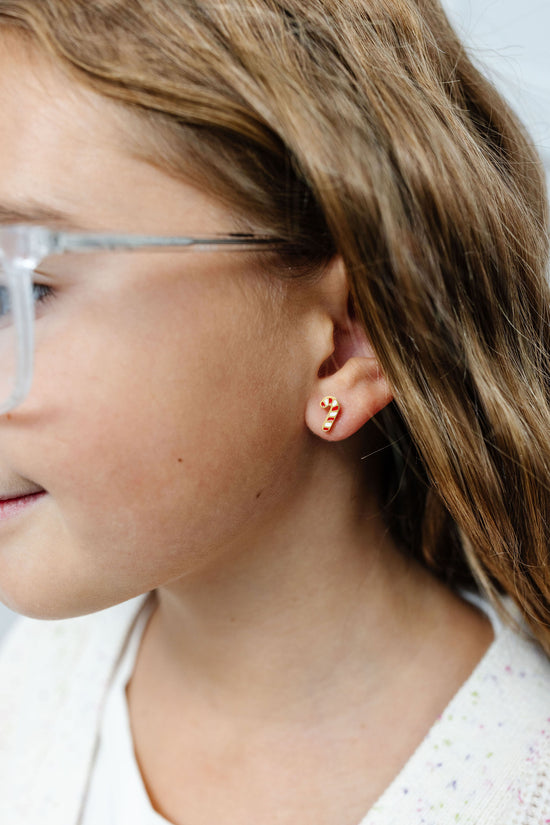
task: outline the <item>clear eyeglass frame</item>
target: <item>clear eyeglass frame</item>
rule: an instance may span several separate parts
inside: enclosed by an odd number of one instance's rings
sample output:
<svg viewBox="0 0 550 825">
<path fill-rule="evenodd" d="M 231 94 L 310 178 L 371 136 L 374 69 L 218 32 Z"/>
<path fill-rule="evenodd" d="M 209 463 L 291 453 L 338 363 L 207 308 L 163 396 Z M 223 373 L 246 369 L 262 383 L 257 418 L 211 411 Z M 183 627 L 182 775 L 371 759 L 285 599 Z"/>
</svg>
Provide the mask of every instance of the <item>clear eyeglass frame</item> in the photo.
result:
<svg viewBox="0 0 550 825">
<path fill-rule="evenodd" d="M 246 250 L 281 246 L 282 241 L 273 237 L 251 234 L 232 234 L 201 238 L 107 233 L 87 233 L 72 231 L 56 231 L 42 226 L 22 224 L 0 225 L 0 415 L 10 412 L 24 401 L 31 389 L 34 366 L 34 330 L 35 308 L 33 289 L 35 272 L 49 255 L 106 251 L 179 251 Z"/>
</svg>

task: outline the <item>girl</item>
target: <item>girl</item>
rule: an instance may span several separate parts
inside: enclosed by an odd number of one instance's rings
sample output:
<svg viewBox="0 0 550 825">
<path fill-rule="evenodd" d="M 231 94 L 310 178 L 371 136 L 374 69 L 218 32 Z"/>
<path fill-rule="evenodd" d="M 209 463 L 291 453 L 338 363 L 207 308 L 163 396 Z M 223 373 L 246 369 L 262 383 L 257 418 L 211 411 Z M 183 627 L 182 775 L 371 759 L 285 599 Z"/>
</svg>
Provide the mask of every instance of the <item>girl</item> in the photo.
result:
<svg viewBox="0 0 550 825">
<path fill-rule="evenodd" d="M 1 267 L 0 584 L 5 604 L 29 616 L 9 638 L 0 660 L 0 812 L 8 825 L 162 825 L 280 825 L 540 823 L 550 820 L 549 684 L 550 356 L 545 195 L 539 162 L 514 115 L 471 65 L 436 0 L 40 0 L 0 0 L 0 261 Z"/>
</svg>

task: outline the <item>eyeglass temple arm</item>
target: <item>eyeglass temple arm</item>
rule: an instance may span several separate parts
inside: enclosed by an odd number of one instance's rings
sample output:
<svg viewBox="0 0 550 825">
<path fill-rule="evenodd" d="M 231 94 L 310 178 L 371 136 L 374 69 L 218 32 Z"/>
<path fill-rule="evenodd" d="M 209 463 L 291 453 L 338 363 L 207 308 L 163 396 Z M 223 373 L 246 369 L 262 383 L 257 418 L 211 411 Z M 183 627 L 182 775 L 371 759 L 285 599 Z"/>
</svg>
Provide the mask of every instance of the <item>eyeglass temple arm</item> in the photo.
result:
<svg viewBox="0 0 550 825">
<path fill-rule="evenodd" d="M 194 247 L 198 249 L 203 248 L 228 247 L 239 248 L 280 246 L 284 241 L 273 237 L 248 234 L 236 234 L 214 238 L 167 237 L 161 236 L 60 232 L 51 232 L 52 253 L 104 250 L 113 251 L 133 250 L 145 248 L 183 248 Z"/>
</svg>

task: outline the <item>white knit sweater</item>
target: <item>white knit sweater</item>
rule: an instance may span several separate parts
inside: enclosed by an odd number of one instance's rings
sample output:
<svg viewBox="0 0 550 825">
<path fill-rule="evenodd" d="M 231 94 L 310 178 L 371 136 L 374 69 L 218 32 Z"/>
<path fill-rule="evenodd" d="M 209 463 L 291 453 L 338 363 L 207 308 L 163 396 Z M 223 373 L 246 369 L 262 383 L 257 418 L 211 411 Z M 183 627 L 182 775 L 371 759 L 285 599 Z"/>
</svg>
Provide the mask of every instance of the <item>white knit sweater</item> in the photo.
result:
<svg viewBox="0 0 550 825">
<path fill-rule="evenodd" d="M 550 825 L 550 663 L 537 646 L 506 628 L 500 630 L 492 646 L 395 780 L 358 825 Z M 11 633 L 0 652 L 0 822 L 4 825 L 78 825 L 91 771 L 104 701 L 121 655 L 143 602 L 141 598 L 90 616 L 58 622 L 21 621 Z M 395 727 L 387 736 L 398 735 L 398 713 Z"/>
</svg>

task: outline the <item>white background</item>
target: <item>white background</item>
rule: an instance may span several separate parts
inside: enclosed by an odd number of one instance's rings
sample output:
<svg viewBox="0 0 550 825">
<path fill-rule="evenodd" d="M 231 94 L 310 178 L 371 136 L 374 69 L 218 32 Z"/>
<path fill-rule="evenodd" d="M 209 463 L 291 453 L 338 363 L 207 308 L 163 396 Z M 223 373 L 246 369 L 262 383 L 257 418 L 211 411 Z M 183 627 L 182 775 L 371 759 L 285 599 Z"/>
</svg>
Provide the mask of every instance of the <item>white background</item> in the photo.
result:
<svg viewBox="0 0 550 825">
<path fill-rule="evenodd" d="M 483 66 L 493 81 L 508 98 L 528 126 L 550 175 L 550 0 L 442 0 L 462 39 L 469 45 L 471 53 L 477 63 Z M 16 616 L 0 604 L 0 636 L 4 633 Z"/>
<path fill-rule="evenodd" d="M 461 37 L 469 46 L 470 54 L 478 65 L 482 66 L 493 82 L 509 100 L 530 130 L 539 151 L 545 162 L 547 174 L 550 174 L 550 0 L 443 0 L 443 4 Z"/>
</svg>

